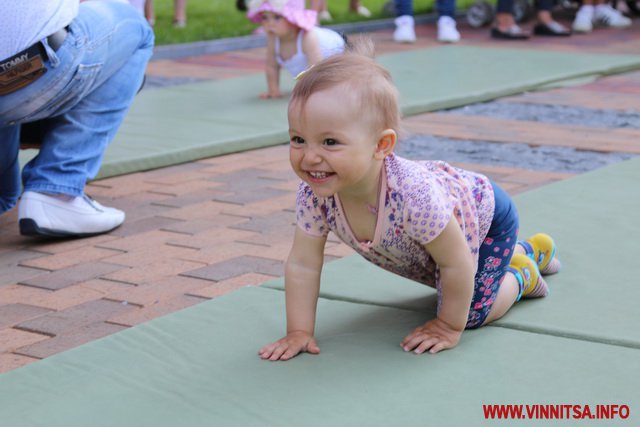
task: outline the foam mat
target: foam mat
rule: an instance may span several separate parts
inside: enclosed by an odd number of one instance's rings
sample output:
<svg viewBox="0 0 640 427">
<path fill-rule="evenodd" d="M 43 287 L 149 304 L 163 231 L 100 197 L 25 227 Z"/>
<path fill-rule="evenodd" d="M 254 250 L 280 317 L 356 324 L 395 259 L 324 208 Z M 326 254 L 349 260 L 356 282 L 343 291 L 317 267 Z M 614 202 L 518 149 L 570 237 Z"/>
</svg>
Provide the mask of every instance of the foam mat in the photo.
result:
<svg viewBox="0 0 640 427">
<path fill-rule="evenodd" d="M 497 420 L 485 420 L 483 405 L 500 404 L 532 405 L 597 404 L 631 405 L 631 416 L 618 426 L 637 424 L 637 379 L 640 372 L 640 350 L 493 327 L 468 332 L 457 348 L 437 355 L 418 355 L 403 352 L 398 345 L 403 336 L 427 318 L 424 314 L 413 311 L 323 299 L 319 301 L 317 334 L 321 355 L 304 354 L 285 363 L 260 361 L 256 351 L 267 342 L 277 338 L 284 332 L 283 293 L 271 289 L 247 288 L 149 322 L 5 374 L 0 376 L 0 411 L 3 425 L 63 427 L 137 426 L 287 426 L 496 425 Z M 549 419 L 517 420 L 518 425 L 549 425 Z M 585 420 L 560 420 L 565 425 L 585 424 Z M 609 425 L 601 420 L 587 420 L 589 426 Z"/>
<path fill-rule="evenodd" d="M 286 142 L 288 138 L 286 118 L 286 100 L 260 100 L 257 95 L 265 89 L 264 75 L 258 74 L 253 76 L 181 85 L 168 88 L 142 91 L 137 97 L 122 127 L 106 153 L 99 177 L 105 177 L 161 167 L 227 153 L 262 147 Z M 551 85 L 571 84 L 575 80 L 622 72 L 640 67 L 640 55 L 613 55 L 552 52 L 458 46 L 449 46 L 381 55 L 378 60 L 390 70 L 401 94 L 401 106 L 405 115 L 409 115 L 493 99 Z M 283 73 L 282 82 L 284 91 L 289 91 L 293 85 L 293 79 Z M 21 163 L 26 162 L 35 153 L 31 150 L 21 154 Z"/>
</svg>

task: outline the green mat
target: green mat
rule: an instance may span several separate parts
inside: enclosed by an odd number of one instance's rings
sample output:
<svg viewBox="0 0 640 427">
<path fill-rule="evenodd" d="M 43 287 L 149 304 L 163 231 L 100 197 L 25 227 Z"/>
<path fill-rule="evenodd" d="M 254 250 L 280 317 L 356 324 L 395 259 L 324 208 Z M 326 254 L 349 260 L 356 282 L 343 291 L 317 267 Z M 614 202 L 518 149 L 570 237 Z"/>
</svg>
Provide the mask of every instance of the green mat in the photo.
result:
<svg viewBox="0 0 640 427">
<path fill-rule="evenodd" d="M 325 265 L 316 334 L 322 354 L 304 354 L 284 364 L 260 361 L 256 352 L 264 344 L 280 337 L 285 330 L 284 299 L 277 280 L 261 288 L 249 287 L 157 319 L 7 373 L 0 375 L 0 414 L 2 425 L 28 427 L 145 426 L 281 426 L 512 425 L 637 426 L 640 422 L 638 383 L 640 376 L 640 340 L 638 335 L 636 302 L 640 296 L 632 258 L 640 230 L 635 213 L 640 201 L 640 159 L 634 159 L 517 196 L 524 233 L 544 227 L 556 235 L 565 269 L 553 279 L 551 297 L 520 303 L 495 325 L 464 333 L 460 346 L 437 355 L 418 355 L 402 352 L 398 343 L 411 330 L 434 315 L 435 301 L 433 290 L 384 272 L 354 256 Z M 528 405 L 531 411 L 566 405 L 588 405 L 595 414 L 596 405 L 629 405 L 627 419 L 575 419 L 573 406 L 564 419 L 527 419 L 525 406 L 522 420 L 485 420 L 484 405 Z"/>
<path fill-rule="evenodd" d="M 631 417 L 615 425 L 635 425 L 640 419 L 637 412 L 637 379 L 640 372 L 640 350 L 491 327 L 467 333 L 458 348 L 435 356 L 404 353 L 398 345 L 404 335 L 427 317 L 418 312 L 321 299 L 319 303 L 320 322 L 317 333 L 322 352 L 319 356 L 303 355 L 285 363 L 262 362 L 255 353 L 266 340 L 277 338 L 284 328 L 282 292 L 259 288 L 245 288 L 230 295 L 175 313 L 0 376 L 0 412 L 4 426 L 86 427 L 113 426 L 159 427 L 192 426 L 363 426 L 436 425 L 441 426 L 514 425 L 507 421 L 485 420 L 483 405 L 497 404 L 548 405 L 630 405 Z M 611 420 L 560 420 L 561 425 L 609 425 Z M 549 420 L 518 420 L 517 425 L 549 425 Z"/>
<path fill-rule="evenodd" d="M 282 143 L 288 140 L 286 116 L 286 100 L 260 100 L 257 95 L 265 90 L 265 77 L 260 74 L 254 76 L 178 86 L 164 89 L 147 90 L 140 93 L 115 140 L 107 151 L 99 177 L 105 177 L 161 167 L 218 155 Z M 590 78 L 640 68 L 640 55 L 611 55 L 484 48 L 461 46 L 450 46 L 382 55 L 377 59 L 390 70 L 401 94 L 401 103 L 404 114 L 409 115 L 493 99 L 551 85 L 570 84 L 576 79 Z M 283 73 L 283 90 L 290 90 L 294 80 Z M 21 159 L 23 163 L 35 154 L 31 151 L 22 153 Z"/>
</svg>

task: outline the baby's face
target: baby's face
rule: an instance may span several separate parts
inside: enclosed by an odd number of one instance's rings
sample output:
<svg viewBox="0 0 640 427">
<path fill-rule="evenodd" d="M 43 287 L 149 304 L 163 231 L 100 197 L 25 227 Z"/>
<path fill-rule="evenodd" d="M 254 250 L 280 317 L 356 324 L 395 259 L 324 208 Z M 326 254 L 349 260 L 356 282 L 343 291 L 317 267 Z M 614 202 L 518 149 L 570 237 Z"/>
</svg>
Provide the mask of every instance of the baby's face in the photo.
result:
<svg viewBox="0 0 640 427">
<path fill-rule="evenodd" d="M 271 12 L 262 12 L 261 17 L 263 27 L 268 34 L 272 34 L 279 37 L 282 37 L 290 33 L 292 29 L 297 28 L 294 26 L 281 15 Z"/>
<path fill-rule="evenodd" d="M 361 107 L 358 96 L 342 84 L 313 94 L 302 107 L 298 101 L 290 105 L 288 113 L 290 129 L 290 162 L 295 173 L 312 187 L 313 191 L 320 197 L 327 197 L 337 193 L 344 194 L 348 193 L 357 194 L 370 187 L 372 181 L 377 185 L 379 164 L 374 158 L 377 146 L 379 134 Z"/>
</svg>

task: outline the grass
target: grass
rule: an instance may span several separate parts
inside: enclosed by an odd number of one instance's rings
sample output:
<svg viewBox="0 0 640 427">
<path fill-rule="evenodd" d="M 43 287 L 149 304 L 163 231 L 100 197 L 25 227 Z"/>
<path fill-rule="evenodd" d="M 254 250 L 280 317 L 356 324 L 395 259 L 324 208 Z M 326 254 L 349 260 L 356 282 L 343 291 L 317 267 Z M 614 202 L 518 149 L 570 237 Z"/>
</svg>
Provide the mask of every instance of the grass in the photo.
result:
<svg viewBox="0 0 640 427">
<path fill-rule="evenodd" d="M 155 29 L 157 45 L 181 43 L 249 35 L 258 27 L 247 19 L 245 13 L 236 10 L 234 0 L 187 0 L 187 26 L 183 28 L 174 28 L 172 23 L 173 19 L 173 0 L 154 0 L 156 19 Z M 387 0 L 360 0 L 372 13 L 372 18 L 364 18 L 348 12 L 348 0 L 329 0 L 329 10 L 334 19 L 332 23 L 340 23 L 360 21 L 370 19 L 389 18 L 383 12 L 383 7 Z M 432 12 L 433 0 L 414 0 L 414 13 L 420 14 Z"/>
</svg>

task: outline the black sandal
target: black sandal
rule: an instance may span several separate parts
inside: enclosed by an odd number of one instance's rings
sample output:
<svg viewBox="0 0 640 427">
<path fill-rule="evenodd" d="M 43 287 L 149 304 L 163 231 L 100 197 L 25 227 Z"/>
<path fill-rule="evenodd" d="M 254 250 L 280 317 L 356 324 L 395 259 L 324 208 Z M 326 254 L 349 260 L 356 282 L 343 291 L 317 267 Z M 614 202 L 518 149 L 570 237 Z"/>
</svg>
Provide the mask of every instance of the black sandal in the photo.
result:
<svg viewBox="0 0 640 427">
<path fill-rule="evenodd" d="M 493 38 L 507 40 L 525 40 L 529 38 L 529 34 L 522 31 L 519 26 L 513 24 L 507 31 L 503 31 L 495 27 L 492 28 L 491 33 L 491 37 Z"/>
</svg>

